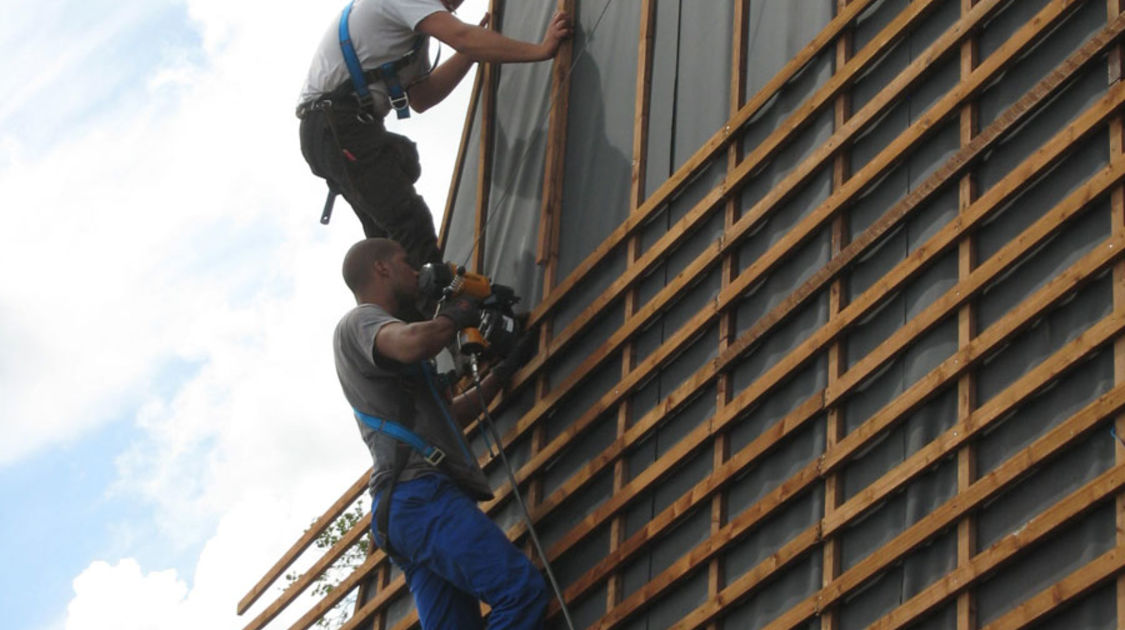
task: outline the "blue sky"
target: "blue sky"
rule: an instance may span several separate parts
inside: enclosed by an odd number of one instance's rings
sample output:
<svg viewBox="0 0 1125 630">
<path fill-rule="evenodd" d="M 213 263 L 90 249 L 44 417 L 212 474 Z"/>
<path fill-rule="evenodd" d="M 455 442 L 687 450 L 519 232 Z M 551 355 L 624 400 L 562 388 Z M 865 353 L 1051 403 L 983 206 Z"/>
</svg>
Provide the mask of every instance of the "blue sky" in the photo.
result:
<svg viewBox="0 0 1125 630">
<path fill-rule="evenodd" d="M 0 591 L 19 596 L 4 598 L 5 628 L 13 630 L 241 628 L 248 619 L 234 616 L 235 603 L 310 522 L 369 465 L 331 370 L 330 331 L 351 300 L 338 278 L 340 256 L 362 232 L 343 202 L 328 229 L 317 224 L 324 189 L 300 158 L 292 109 L 315 44 L 340 10 L 339 4 L 254 0 L 6 0 L 0 25 L 0 77 L 9 88 L 0 108 L 0 270 L 0 398 L 5 438 L 0 441 L 0 556 L 5 562 Z M 432 208 L 442 208 L 468 93 L 464 88 L 439 107 L 393 127 L 418 141 L 425 171 L 418 187 Z M 466 21 L 480 18 L 484 0 L 475 0 L 459 11 Z"/>
</svg>

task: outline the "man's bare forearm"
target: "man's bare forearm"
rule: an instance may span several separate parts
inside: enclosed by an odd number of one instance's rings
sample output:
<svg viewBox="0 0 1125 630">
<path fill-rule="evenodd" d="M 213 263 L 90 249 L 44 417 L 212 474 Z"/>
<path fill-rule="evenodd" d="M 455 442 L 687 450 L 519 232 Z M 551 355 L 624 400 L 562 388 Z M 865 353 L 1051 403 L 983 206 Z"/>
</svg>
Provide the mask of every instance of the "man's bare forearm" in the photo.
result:
<svg viewBox="0 0 1125 630">
<path fill-rule="evenodd" d="M 466 24 L 447 12 L 437 12 L 425 18 L 417 27 L 420 32 L 438 39 L 476 62 L 530 62 L 546 60 L 554 57 L 562 41 L 570 37 L 571 29 L 569 15 L 557 11 L 549 23 L 542 42 L 534 43 L 514 39 L 484 27 L 488 20 L 487 15 L 481 26 Z"/>
<path fill-rule="evenodd" d="M 439 103 L 447 97 L 464 78 L 474 63 L 468 56 L 461 53 L 456 53 L 436 68 L 424 79 L 416 83 L 409 88 L 411 108 L 420 113 Z"/>
<path fill-rule="evenodd" d="M 455 419 L 461 427 L 465 427 L 483 412 L 481 401 L 482 395 L 486 405 L 496 396 L 502 388 L 502 382 L 494 375 L 490 374 L 482 380 L 479 395 L 475 386 L 454 398 L 452 404 L 452 411 Z"/>
</svg>

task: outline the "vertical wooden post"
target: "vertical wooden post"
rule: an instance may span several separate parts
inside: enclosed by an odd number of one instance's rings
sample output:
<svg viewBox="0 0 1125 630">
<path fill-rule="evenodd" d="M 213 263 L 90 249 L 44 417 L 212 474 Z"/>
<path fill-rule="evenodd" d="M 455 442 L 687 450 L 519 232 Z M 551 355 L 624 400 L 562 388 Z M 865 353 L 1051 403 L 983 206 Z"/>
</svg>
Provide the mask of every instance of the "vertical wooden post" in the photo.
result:
<svg viewBox="0 0 1125 630">
<path fill-rule="evenodd" d="M 559 232 L 557 228 L 561 206 L 564 175 L 570 69 L 573 52 L 573 38 L 562 43 L 554 61 L 549 108 L 548 136 L 544 165 L 544 179 L 541 205 L 539 261 L 544 264 L 542 293 L 544 297 L 552 290 L 557 281 L 557 253 Z M 529 448 L 532 457 L 546 445 L 546 433 L 544 425 L 540 421 L 532 430 Z M 542 478 L 536 477 L 528 482 L 527 504 L 530 511 L 542 500 Z M 549 393 L 550 384 L 548 370 L 542 370 L 536 381 L 535 400 L 536 405 Z M 553 334 L 553 320 L 547 318 L 540 326 L 539 352 L 545 352 L 549 345 Z M 558 0 L 558 10 L 566 11 L 577 19 L 574 13 L 575 0 Z M 526 544 L 529 555 L 534 553 L 529 540 Z"/>
<path fill-rule="evenodd" d="M 438 238 L 438 247 L 444 253 L 458 191 L 464 172 L 464 167 L 468 157 L 468 146 L 480 99 L 482 83 L 482 73 L 478 67 L 473 83 L 468 107 L 463 125 L 461 140 L 443 212 Z"/>
<path fill-rule="evenodd" d="M 553 70 L 549 111 L 548 135 L 544 165 L 544 175 L 540 213 L 537 263 L 544 265 L 543 296 L 547 295 L 557 283 L 558 238 L 565 169 L 566 139 L 568 122 L 570 72 L 574 54 L 574 37 L 562 43 L 553 63 Z M 575 13 L 575 0 L 558 0 L 558 9 L 569 13 L 576 21 L 576 30 L 578 17 Z"/>
<path fill-rule="evenodd" d="M 476 212 L 472 257 L 469 264 L 473 270 L 482 271 L 484 263 L 485 231 L 490 200 L 493 150 L 494 146 L 494 135 L 493 130 L 496 111 L 497 71 L 496 64 L 488 63 L 481 68 L 482 84 L 481 103 L 482 111 L 480 137 L 480 167 L 478 171 Z M 490 28 L 497 31 L 501 22 L 502 0 L 489 0 L 489 10 L 491 17 Z"/>
<path fill-rule="evenodd" d="M 971 513 L 958 521 L 957 532 L 957 567 L 967 567 L 976 553 L 976 523 Z M 971 370 L 959 378 L 957 388 L 957 420 L 964 423 L 968 420 L 975 406 L 975 379 Z M 976 456 L 972 443 L 968 443 L 957 451 L 957 476 L 958 492 L 966 491 L 976 478 Z M 975 100 L 964 104 L 960 111 L 959 146 L 966 146 L 978 132 L 978 108 Z M 975 599 L 970 589 L 957 596 L 957 630 L 971 630 L 976 627 Z M 970 302 L 958 309 L 958 348 L 965 348 L 976 335 L 975 310 Z M 974 240 L 970 233 L 959 242 L 958 259 L 958 277 L 961 281 L 969 276 L 976 264 Z M 971 74 L 978 62 L 978 40 L 974 37 L 966 40 L 961 46 L 960 73 L 962 80 Z M 962 176 L 959 182 L 958 204 L 959 212 L 965 212 L 976 198 L 974 179 L 970 170 Z M 961 0 L 961 14 L 969 12 L 978 0 Z"/>
<path fill-rule="evenodd" d="M 735 0 L 733 22 L 730 92 L 730 111 L 732 115 L 739 110 L 745 100 L 750 8 L 750 0 Z M 728 347 L 736 332 L 735 309 L 731 308 L 719 316 L 718 351 L 721 355 Z M 727 522 L 726 493 L 716 493 L 711 502 L 711 536 L 716 535 Z M 716 598 L 725 585 L 721 554 L 709 563 L 708 586 L 708 598 Z M 730 372 L 724 372 L 717 378 L 715 415 L 719 415 L 732 398 L 732 381 Z M 721 288 L 726 289 L 740 271 L 736 247 L 722 257 Z M 721 467 L 730 456 L 730 436 L 726 431 L 716 434 L 713 445 L 713 470 Z M 737 193 L 726 200 L 724 214 L 724 232 L 732 227 L 738 218 L 741 209 Z M 741 144 L 736 138 L 727 148 L 727 172 L 733 171 L 741 157 Z M 707 626 L 708 630 L 719 630 L 718 621 L 712 621 Z"/>
<path fill-rule="evenodd" d="M 386 560 L 377 568 L 376 577 L 379 592 L 388 587 L 390 581 L 390 569 L 389 560 Z M 386 608 L 382 607 L 376 614 L 372 626 L 372 630 L 385 630 L 387 622 L 387 617 Z M 371 547 L 374 548 L 373 541 Z"/>
<path fill-rule="evenodd" d="M 842 573 L 839 539 L 833 536 L 823 542 L 822 585 L 827 586 Z M 843 409 L 837 404 L 826 411 L 826 449 L 830 449 L 844 437 L 844 424 Z M 828 347 L 827 378 L 830 387 L 847 368 L 843 340 L 837 340 Z M 825 516 L 831 515 L 843 500 L 843 483 L 841 474 L 837 472 L 825 477 Z M 841 212 L 833 219 L 831 231 L 831 256 L 835 257 L 843 250 L 849 239 L 845 214 Z M 847 63 L 853 53 L 854 41 L 854 27 L 849 27 L 842 32 L 836 44 L 835 68 L 836 72 Z M 833 168 L 833 190 L 837 190 L 843 186 L 850 176 L 850 155 L 845 147 L 834 155 Z M 846 287 L 842 278 L 836 278 L 830 287 L 828 316 L 830 321 L 840 313 L 846 305 Z M 834 124 L 837 129 L 844 125 L 851 116 L 851 103 L 850 92 L 842 91 L 834 101 Z M 831 607 L 821 613 L 821 630 L 834 630 L 839 627 L 837 607 Z M 850 0 L 837 0 L 837 13 L 843 11 Z"/>
<path fill-rule="evenodd" d="M 633 164 L 630 195 L 630 212 L 636 211 L 644 197 L 649 113 L 655 17 L 655 0 L 642 0 L 640 13 L 633 138 Z M 606 611 L 610 610 L 624 599 L 622 576 L 619 571 L 609 577 L 607 585 Z M 610 553 L 616 551 L 625 538 L 625 521 L 623 515 L 617 514 L 610 522 Z M 621 438 L 626 432 L 632 411 L 630 399 L 626 397 L 618 408 L 617 437 Z M 617 493 L 628 481 L 628 472 L 625 459 L 621 457 L 614 462 L 613 490 Z M 622 377 L 627 376 L 635 367 L 635 345 L 630 341 L 622 346 Z M 625 295 L 624 321 L 628 321 L 638 308 L 638 293 L 635 287 Z M 627 243 L 627 264 L 631 264 L 639 257 L 640 241 L 635 234 Z"/>
<path fill-rule="evenodd" d="M 1111 230 L 1114 237 L 1125 235 L 1125 186 L 1119 185 L 1111 191 Z M 1123 152 L 1125 129 L 1125 119 L 1119 114 L 1110 119 L 1109 130 L 1110 162 L 1125 159 Z M 1115 313 L 1125 312 L 1125 260 L 1115 265 L 1113 271 L 1113 304 Z M 1125 61 L 1125 49 L 1119 40 L 1110 50 L 1108 61 L 1108 81 L 1111 85 L 1121 80 Z M 1114 345 L 1114 382 L 1118 385 L 1125 381 L 1125 338 L 1119 336 Z M 1125 493 L 1119 493 L 1116 498 L 1117 546 L 1125 545 Z M 1116 581 L 1116 591 L 1117 627 L 1125 627 L 1125 575 L 1119 575 Z M 1107 17 L 1109 21 L 1116 19 L 1125 9 L 1125 0 L 1107 0 Z M 1125 413 L 1114 419 L 1117 435 L 1125 435 Z M 1120 442 L 1115 445 L 1115 461 L 1119 464 L 1125 461 L 1125 447 Z"/>
</svg>

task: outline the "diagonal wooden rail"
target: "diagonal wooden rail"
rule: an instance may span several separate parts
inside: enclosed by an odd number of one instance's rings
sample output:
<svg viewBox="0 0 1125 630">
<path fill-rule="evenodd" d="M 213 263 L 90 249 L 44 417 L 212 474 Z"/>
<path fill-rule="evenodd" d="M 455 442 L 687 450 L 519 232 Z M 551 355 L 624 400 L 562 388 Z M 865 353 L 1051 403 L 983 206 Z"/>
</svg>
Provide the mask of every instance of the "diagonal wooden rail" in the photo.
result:
<svg viewBox="0 0 1125 630">
<path fill-rule="evenodd" d="M 313 544 L 318 535 L 341 515 L 366 489 L 370 473 L 370 469 L 362 475 L 330 506 L 328 510 L 313 523 L 290 548 L 243 598 L 238 604 L 237 611 L 239 615 L 245 613 L 276 580 L 281 577 L 284 573 L 301 554 Z"/>
</svg>

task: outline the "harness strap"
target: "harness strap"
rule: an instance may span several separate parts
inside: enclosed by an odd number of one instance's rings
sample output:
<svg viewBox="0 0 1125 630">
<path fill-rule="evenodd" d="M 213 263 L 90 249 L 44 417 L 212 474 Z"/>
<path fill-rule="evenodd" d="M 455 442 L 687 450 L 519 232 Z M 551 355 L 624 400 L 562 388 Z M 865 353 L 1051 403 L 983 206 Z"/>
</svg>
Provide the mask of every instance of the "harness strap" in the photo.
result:
<svg viewBox="0 0 1125 630">
<path fill-rule="evenodd" d="M 331 181 L 327 180 L 328 191 L 320 220 L 321 224 L 327 225 L 330 220 L 334 205 L 335 199 L 340 191 Z"/>
<path fill-rule="evenodd" d="M 404 56 L 396 60 L 385 63 L 372 70 L 364 71 L 358 57 L 351 39 L 348 22 L 354 0 L 345 7 L 341 15 L 338 28 L 338 39 L 351 80 L 352 87 L 362 109 L 373 109 L 374 101 L 367 85 L 381 80 L 387 88 L 390 103 L 399 119 L 409 118 L 410 114 L 408 95 L 398 76 L 398 71 L 414 62 L 424 42 L 424 36 L 417 36 L 410 51 Z"/>
<path fill-rule="evenodd" d="M 398 423 L 369 415 L 354 409 L 355 417 L 373 430 L 385 434 L 401 443 L 411 447 L 421 455 L 427 463 L 437 466 L 444 460 L 446 454 L 442 450 L 428 443 L 420 436 Z"/>
<path fill-rule="evenodd" d="M 409 446 L 401 442 L 396 445 L 392 469 L 388 484 L 383 491 L 382 496 L 377 506 L 374 518 L 376 533 L 382 540 L 382 546 L 385 552 L 398 562 L 399 557 L 392 547 L 389 536 L 389 515 L 393 492 L 409 458 Z M 399 566 L 406 566 L 400 561 Z"/>
</svg>

